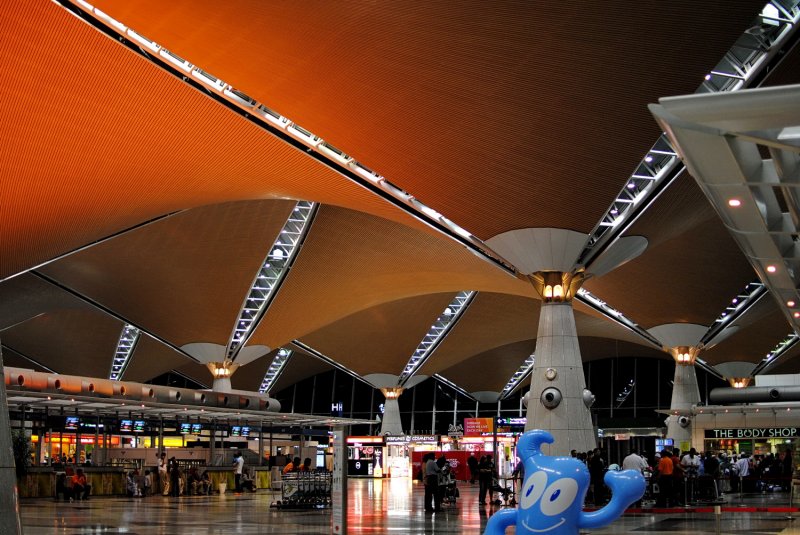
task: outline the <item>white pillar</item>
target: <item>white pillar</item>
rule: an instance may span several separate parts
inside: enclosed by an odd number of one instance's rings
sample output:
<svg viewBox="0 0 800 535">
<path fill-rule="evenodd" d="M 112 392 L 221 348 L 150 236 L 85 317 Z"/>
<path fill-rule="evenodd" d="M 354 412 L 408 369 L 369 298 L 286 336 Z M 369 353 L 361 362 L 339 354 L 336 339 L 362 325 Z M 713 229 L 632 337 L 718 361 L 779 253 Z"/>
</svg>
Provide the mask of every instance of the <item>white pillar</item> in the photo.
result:
<svg viewBox="0 0 800 535">
<path fill-rule="evenodd" d="M 692 436 L 692 427 L 691 418 L 685 415 L 692 407 L 700 402 L 699 388 L 693 362 L 686 364 L 676 362 L 670 410 L 679 412 L 669 416 L 667 424 L 667 437 L 674 439 L 675 446 L 684 449 L 687 442 L 691 446 Z"/>
<path fill-rule="evenodd" d="M 6 395 L 5 380 L 2 355 L 2 351 L 0 348 L 0 490 L 0 533 L 11 535 L 21 535 L 22 531 L 19 513 L 19 504 L 16 473 L 10 430 L 10 422 Z"/>
<path fill-rule="evenodd" d="M 380 435 L 403 435 L 401 416 L 399 407 L 398 398 L 404 389 L 399 388 L 380 388 L 385 397 L 384 408 L 384 412 L 381 424 Z"/>
<path fill-rule="evenodd" d="M 543 445 L 543 452 L 552 455 L 569 455 L 570 450 L 587 451 L 595 448 L 596 444 L 590 412 L 583 399 L 585 381 L 573 310 L 571 302 L 542 303 L 537 336 L 534 367 L 532 372 L 530 397 L 527 408 L 526 430 L 541 429 L 551 432 L 555 440 L 553 445 Z M 555 406 L 548 407 L 543 397 L 549 394 L 562 398 Z"/>
</svg>

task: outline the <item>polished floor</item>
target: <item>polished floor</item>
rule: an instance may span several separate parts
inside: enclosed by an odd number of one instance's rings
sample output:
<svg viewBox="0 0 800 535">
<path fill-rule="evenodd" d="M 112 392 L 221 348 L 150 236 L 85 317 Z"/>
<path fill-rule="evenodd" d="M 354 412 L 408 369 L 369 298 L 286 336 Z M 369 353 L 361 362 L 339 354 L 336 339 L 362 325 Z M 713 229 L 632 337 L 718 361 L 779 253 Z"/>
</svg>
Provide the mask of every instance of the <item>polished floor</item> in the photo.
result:
<svg viewBox="0 0 800 535">
<path fill-rule="evenodd" d="M 131 535 L 160 534 L 222 534 L 233 533 L 256 534 L 331 534 L 331 514 L 329 510 L 293 510 L 270 507 L 281 496 L 265 491 L 254 493 L 217 495 L 206 497 L 167 498 L 158 496 L 141 499 L 111 498 L 94 498 L 88 501 L 71 503 L 48 500 L 24 500 L 20 509 L 25 535 L 126 533 Z M 459 487 L 461 495 L 456 504 L 439 513 L 426 514 L 423 509 L 423 488 L 406 480 L 379 481 L 352 479 L 349 483 L 348 533 L 449 534 L 480 534 L 497 507 L 477 505 L 477 486 L 462 483 Z M 728 534 L 800 534 L 800 514 L 793 513 L 797 520 L 791 520 L 788 513 L 736 512 L 725 510 L 719 520 L 720 531 L 716 532 L 717 520 L 713 514 L 676 511 L 655 514 L 650 512 L 628 514 L 607 528 L 592 533 L 639 533 L 648 535 L 667 534 L 677 535 L 702 532 Z M 729 497 L 731 507 L 746 506 L 750 509 L 771 506 L 788 505 L 788 495 Z"/>
</svg>

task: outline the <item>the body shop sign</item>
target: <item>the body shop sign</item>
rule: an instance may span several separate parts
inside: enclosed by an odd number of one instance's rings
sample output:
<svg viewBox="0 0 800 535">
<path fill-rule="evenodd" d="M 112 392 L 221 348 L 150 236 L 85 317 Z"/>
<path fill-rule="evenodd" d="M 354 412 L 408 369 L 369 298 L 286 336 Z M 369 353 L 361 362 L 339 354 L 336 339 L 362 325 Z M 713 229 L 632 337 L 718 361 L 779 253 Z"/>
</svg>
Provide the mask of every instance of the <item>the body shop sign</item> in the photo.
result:
<svg viewBox="0 0 800 535">
<path fill-rule="evenodd" d="M 464 421 L 464 437 L 475 436 L 482 436 L 483 433 L 492 433 L 494 430 L 493 426 L 494 420 L 493 418 L 466 418 Z"/>
<path fill-rule="evenodd" d="M 775 428 L 745 428 L 723 429 L 709 429 L 705 430 L 705 438 L 720 439 L 738 439 L 761 438 L 800 438 L 800 434 L 797 427 L 777 427 Z"/>
</svg>

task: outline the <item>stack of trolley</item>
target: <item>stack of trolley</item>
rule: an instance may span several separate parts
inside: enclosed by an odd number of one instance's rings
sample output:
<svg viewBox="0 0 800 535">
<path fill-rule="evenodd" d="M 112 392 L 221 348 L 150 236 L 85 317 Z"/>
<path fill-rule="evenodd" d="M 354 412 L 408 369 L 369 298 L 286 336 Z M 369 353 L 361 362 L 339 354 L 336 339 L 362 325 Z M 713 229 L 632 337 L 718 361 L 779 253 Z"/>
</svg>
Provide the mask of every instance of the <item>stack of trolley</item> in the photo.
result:
<svg viewBox="0 0 800 535">
<path fill-rule="evenodd" d="M 331 506 L 332 472 L 291 472 L 283 475 L 281 483 L 281 500 L 273 505 L 279 508 L 323 508 Z"/>
</svg>

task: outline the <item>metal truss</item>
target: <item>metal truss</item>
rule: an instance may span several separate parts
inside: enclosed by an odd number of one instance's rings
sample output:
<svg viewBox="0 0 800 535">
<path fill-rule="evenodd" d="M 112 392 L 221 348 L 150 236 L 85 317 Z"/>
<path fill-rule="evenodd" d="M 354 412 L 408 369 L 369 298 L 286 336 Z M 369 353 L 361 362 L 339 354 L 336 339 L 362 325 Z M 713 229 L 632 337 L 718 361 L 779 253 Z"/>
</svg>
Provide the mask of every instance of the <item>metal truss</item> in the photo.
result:
<svg viewBox="0 0 800 535">
<path fill-rule="evenodd" d="M 523 363 L 517 371 L 515 371 L 501 392 L 499 399 L 502 400 L 508 397 L 516 388 L 523 381 L 531 374 L 535 361 L 535 354 L 531 354 Z"/>
<path fill-rule="evenodd" d="M 259 392 L 263 394 L 268 393 L 279 377 L 285 368 L 289 360 L 293 353 L 292 350 L 284 348 L 280 348 L 277 353 L 266 372 L 259 390 Z"/>
<path fill-rule="evenodd" d="M 130 361 L 132 355 L 140 336 L 140 330 L 132 325 L 125 324 L 121 332 L 112 362 L 109 379 L 114 380 L 120 380 L 122 377 Z"/>
<path fill-rule="evenodd" d="M 647 331 L 602 300 L 581 287 L 577 293 L 575 299 L 595 310 L 599 312 L 608 318 L 633 332 L 643 338 L 652 345 L 659 349 L 663 349 L 663 345 L 660 341 Z"/>
<path fill-rule="evenodd" d="M 741 35 L 719 63 L 707 74 L 696 93 L 727 92 L 761 85 L 765 78 L 797 41 L 796 27 L 800 21 L 800 0 L 771 0 L 764 8 L 749 28 Z M 685 169 L 685 165 L 681 162 L 666 135 L 662 134 L 640 162 L 613 203 L 590 235 L 587 244 L 579 258 L 579 263 L 587 267 L 606 249 L 631 226 L 634 222 Z"/>
<path fill-rule="evenodd" d="M 227 358 L 233 361 L 250 338 L 264 316 L 281 285 L 304 241 L 318 208 L 318 204 L 308 201 L 301 201 L 297 203 L 264 260 L 249 290 L 241 309 L 226 349 Z"/>
<path fill-rule="evenodd" d="M 398 386 L 403 386 L 418 370 L 427 360 L 456 323 L 478 293 L 474 291 L 460 291 L 451 302 L 437 318 L 412 355 L 398 379 Z"/>
<path fill-rule="evenodd" d="M 741 317 L 757 303 L 763 297 L 769 293 L 767 288 L 759 279 L 748 284 L 731 302 L 714 322 L 701 340 L 701 344 L 707 347 L 712 345 L 715 338 L 728 326 Z"/>
</svg>

